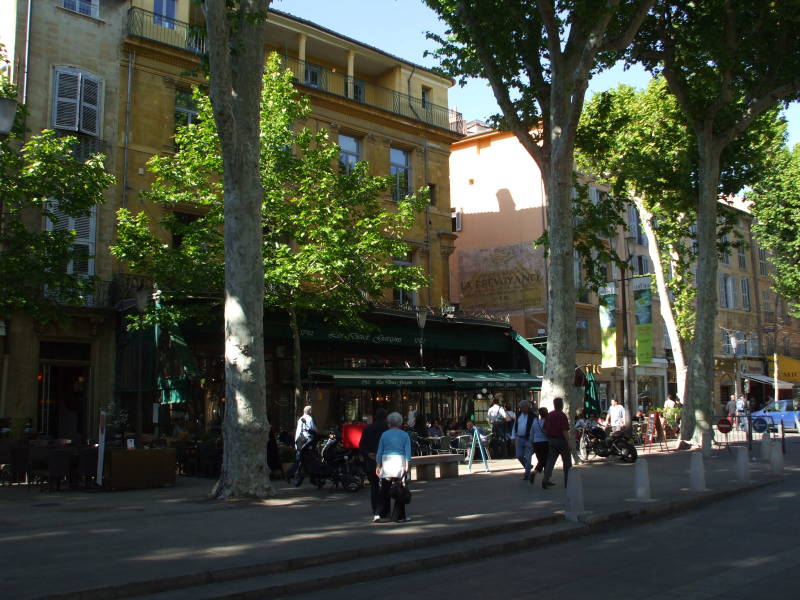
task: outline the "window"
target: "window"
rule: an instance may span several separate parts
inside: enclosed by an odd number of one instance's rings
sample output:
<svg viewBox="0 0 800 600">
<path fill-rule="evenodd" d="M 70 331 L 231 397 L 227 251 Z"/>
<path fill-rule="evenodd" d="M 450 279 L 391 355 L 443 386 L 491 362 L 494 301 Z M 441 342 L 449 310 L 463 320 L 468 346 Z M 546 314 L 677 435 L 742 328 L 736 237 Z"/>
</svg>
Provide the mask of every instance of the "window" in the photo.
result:
<svg viewBox="0 0 800 600">
<path fill-rule="evenodd" d="M 421 105 L 423 109 L 430 108 L 430 102 L 432 90 L 430 88 L 423 86 L 421 92 Z"/>
<path fill-rule="evenodd" d="M 95 18 L 99 18 L 99 0 L 62 0 L 61 6 L 65 9 L 87 16 Z"/>
<path fill-rule="evenodd" d="M 650 268 L 649 257 L 645 255 L 636 255 L 634 258 L 634 269 L 637 276 L 645 275 L 650 273 Z"/>
<path fill-rule="evenodd" d="M 768 276 L 768 269 L 766 251 L 763 247 L 758 247 L 759 271 L 760 276 Z"/>
<path fill-rule="evenodd" d="M 589 336 L 588 319 L 576 319 L 577 344 L 577 348 L 581 348 L 584 349 L 589 347 Z"/>
<path fill-rule="evenodd" d="M 670 336 L 668 331 L 666 327 L 663 328 L 664 346 L 665 350 L 670 350 L 672 349 Z"/>
<path fill-rule="evenodd" d="M 732 349 L 730 337 L 730 332 L 725 329 L 721 329 L 721 342 L 722 354 L 732 354 Z"/>
<path fill-rule="evenodd" d="M 740 331 L 734 331 L 733 334 L 736 340 L 735 351 L 735 356 L 745 356 L 747 353 L 747 340 L 744 332 Z"/>
<path fill-rule="evenodd" d="M 722 254 L 722 263 L 725 265 L 730 265 L 730 250 L 727 246 L 728 242 L 728 235 L 723 235 L 720 241 L 724 246 Z"/>
<path fill-rule="evenodd" d="M 175 29 L 176 25 L 175 19 L 176 15 L 176 0 L 154 0 L 153 23 L 169 29 Z"/>
<path fill-rule="evenodd" d="M 759 346 L 758 339 L 755 333 L 752 331 L 747 339 L 747 354 L 750 356 L 758 356 L 759 352 Z"/>
<path fill-rule="evenodd" d="M 362 80 L 354 79 L 353 82 L 353 90 L 352 99 L 359 103 L 364 103 L 366 99 L 365 84 Z"/>
<path fill-rule="evenodd" d="M 719 299 L 721 307 L 725 308 L 736 309 L 736 279 L 727 274 L 720 274 L 719 279 Z"/>
<path fill-rule="evenodd" d="M 589 294 L 584 284 L 584 277 L 582 263 L 580 255 L 576 252 L 574 252 L 573 261 L 573 274 L 576 293 L 576 300 L 579 302 L 588 302 L 589 298 Z"/>
<path fill-rule="evenodd" d="M 361 151 L 361 147 L 360 140 L 354 137 L 339 134 L 339 144 L 340 149 L 339 156 L 340 170 L 345 173 L 351 173 L 357 163 L 360 159 Z"/>
<path fill-rule="evenodd" d="M 390 170 L 391 184 L 392 188 L 391 192 L 393 200 L 398 202 L 402 199 L 409 193 L 410 183 L 410 154 L 408 151 L 395 148 L 390 148 Z"/>
<path fill-rule="evenodd" d="M 747 311 L 751 311 L 751 305 L 749 285 L 749 279 L 746 277 L 742 277 L 740 283 L 741 287 L 742 303 L 742 308 Z"/>
<path fill-rule="evenodd" d="M 451 226 L 452 232 L 458 232 L 462 231 L 463 227 L 463 214 L 461 210 L 451 209 Z"/>
<path fill-rule="evenodd" d="M 746 254 L 744 244 L 740 244 L 738 248 L 738 265 L 740 269 L 747 269 Z"/>
<path fill-rule="evenodd" d="M 59 67 L 55 69 L 54 94 L 52 112 L 52 128 L 85 133 L 93 136 L 100 137 L 103 86 L 101 80 L 87 73 L 71 68 Z"/>
<path fill-rule="evenodd" d="M 393 291 L 393 303 L 400 306 L 416 306 L 416 300 L 414 291 L 399 288 L 395 288 Z M 394 264 L 403 267 L 409 267 L 413 265 L 413 254 L 410 252 L 403 257 L 395 257 L 393 260 Z"/>
<path fill-rule="evenodd" d="M 79 275 L 90 276 L 94 275 L 95 230 L 96 226 L 96 207 L 92 207 L 90 214 L 79 217 L 70 217 L 59 209 L 57 201 L 51 201 L 48 207 L 54 218 L 47 218 L 46 228 L 49 231 L 73 231 L 75 236 L 73 241 L 74 257 L 66 266 L 66 273 L 73 275 Z"/>
<path fill-rule="evenodd" d="M 195 123 L 198 115 L 196 103 L 192 97 L 192 92 L 184 89 L 176 89 L 175 96 L 175 128 L 182 126 L 186 126 Z"/>
<path fill-rule="evenodd" d="M 628 204 L 628 226 L 630 231 L 635 235 L 637 244 L 646 246 L 649 243 L 643 229 L 638 211 L 634 204 Z"/>
<path fill-rule="evenodd" d="M 304 71 L 304 81 L 305 85 L 316 88 L 320 88 L 322 84 L 322 69 L 317 65 L 306 63 Z"/>
</svg>

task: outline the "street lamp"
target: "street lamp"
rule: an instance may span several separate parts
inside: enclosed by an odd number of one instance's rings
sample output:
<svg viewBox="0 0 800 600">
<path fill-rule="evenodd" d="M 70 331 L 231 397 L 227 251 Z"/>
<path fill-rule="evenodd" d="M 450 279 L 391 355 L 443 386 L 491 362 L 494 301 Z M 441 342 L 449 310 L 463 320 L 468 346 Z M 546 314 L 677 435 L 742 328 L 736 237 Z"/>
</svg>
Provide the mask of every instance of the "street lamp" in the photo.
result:
<svg viewBox="0 0 800 600">
<path fill-rule="evenodd" d="M 16 114 L 17 102 L 15 98 L 0 98 L 0 136 L 4 137 L 9 135 L 13 126 Z"/>
<path fill-rule="evenodd" d="M 621 276 L 622 312 L 623 346 L 623 399 L 626 415 L 626 426 L 630 426 L 632 422 L 630 374 L 629 357 L 628 312 L 627 307 L 626 275 L 628 266 L 632 257 L 632 252 L 635 241 L 635 238 L 631 232 L 626 232 L 624 239 L 625 251 L 625 267 L 620 267 Z"/>
<path fill-rule="evenodd" d="M 420 365 L 421 368 L 424 368 L 423 344 L 424 340 L 424 330 L 427 318 L 427 308 L 420 306 L 416 310 L 416 316 L 417 322 L 420 332 L 420 343 L 419 347 Z"/>
<path fill-rule="evenodd" d="M 136 414 L 136 432 L 137 440 L 141 441 L 141 437 L 143 428 L 142 382 L 143 374 L 143 333 L 141 327 L 138 330 L 138 380 L 137 391 Z M 140 283 L 139 287 L 135 290 L 135 303 L 138 314 L 144 313 L 147 308 L 149 294 L 144 283 Z"/>
</svg>

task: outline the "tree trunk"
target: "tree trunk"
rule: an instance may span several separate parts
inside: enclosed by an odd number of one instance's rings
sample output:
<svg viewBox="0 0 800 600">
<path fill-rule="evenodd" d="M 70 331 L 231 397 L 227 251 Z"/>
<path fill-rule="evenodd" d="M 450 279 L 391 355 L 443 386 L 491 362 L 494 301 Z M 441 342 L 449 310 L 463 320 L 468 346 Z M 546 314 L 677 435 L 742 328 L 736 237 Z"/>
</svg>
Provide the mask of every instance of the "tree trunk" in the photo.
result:
<svg viewBox="0 0 800 600">
<path fill-rule="evenodd" d="M 690 350 L 687 387 L 683 410 L 681 438 L 685 440 L 692 439 L 696 445 L 702 444 L 703 433 L 711 433 L 711 425 L 714 373 L 714 349 L 716 336 L 718 255 L 717 242 L 718 185 L 719 181 L 720 152 L 710 131 L 697 132 L 699 175 L 697 236 L 698 249 L 696 282 L 697 286 L 695 337 Z"/>
<path fill-rule="evenodd" d="M 542 404 L 552 408 L 553 398 L 560 397 L 564 399 L 565 413 L 570 416 L 573 412 L 572 399 L 575 375 L 576 327 L 574 263 L 572 192 L 573 165 L 572 152 L 574 145 L 568 139 L 560 138 L 552 140 L 550 158 L 546 161 L 545 180 L 549 240 L 548 255 L 547 355 L 542 392 Z M 568 127 L 554 127 L 550 130 L 561 132 L 568 131 Z"/>
<path fill-rule="evenodd" d="M 273 493 L 266 461 L 266 450 L 269 425 L 266 416 L 266 397 L 263 326 L 264 276 L 262 248 L 261 209 L 264 195 L 259 175 L 260 100 L 265 58 L 265 30 L 262 17 L 269 6 L 269 0 L 240 1 L 236 17 L 226 10 L 226 0 L 205 0 L 210 66 L 210 96 L 222 150 L 224 174 L 225 302 L 224 316 L 225 344 L 226 408 L 223 430 L 224 450 L 221 474 L 212 494 L 218 498 L 241 497 L 263 497 Z"/>
<path fill-rule="evenodd" d="M 296 310 L 293 307 L 289 309 L 289 319 L 292 336 L 293 346 L 292 368 L 293 384 L 293 413 L 296 420 L 301 415 L 302 411 L 301 405 L 304 401 L 303 392 L 301 366 L 302 362 L 300 337 L 300 333 L 297 318 Z"/>
<path fill-rule="evenodd" d="M 677 395 L 683 401 L 685 393 L 687 374 L 687 366 L 685 360 L 682 343 L 678 333 L 676 321 L 664 274 L 664 268 L 658 243 L 652 223 L 653 217 L 642 198 L 635 197 L 634 202 L 637 208 L 648 242 L 648 251 L 655 275 L 656 285 L 660 306 L 660 313 L 668 334 L 671 343 L 676 372 Z"/>
</svg>

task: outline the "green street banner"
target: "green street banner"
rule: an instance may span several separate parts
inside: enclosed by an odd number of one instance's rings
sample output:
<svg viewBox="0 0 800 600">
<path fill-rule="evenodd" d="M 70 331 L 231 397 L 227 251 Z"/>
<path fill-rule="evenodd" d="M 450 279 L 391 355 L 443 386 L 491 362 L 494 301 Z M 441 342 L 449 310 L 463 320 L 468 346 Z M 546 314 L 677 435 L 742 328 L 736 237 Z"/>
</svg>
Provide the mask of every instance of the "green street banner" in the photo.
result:
<svg viewBox="0 0 800 600">
<path fill-rule="evenodd" d="M 617 300 L 616 293 L 611 293 L 601 295 L 599 310 L 599 315 L 601 335 L 601 364 L 602 368 L 617 367 L 617 362 L 616 317 L 616 304 Z"/>
<path fill-rule="evenodd" d="M 649 287 L 645 289 L 639 289 L 634 291 L 634 310 L 636 329 L 636 356 L 637 364 L 651 364 L 653 355 L 652 293 Z"/>
</svg>

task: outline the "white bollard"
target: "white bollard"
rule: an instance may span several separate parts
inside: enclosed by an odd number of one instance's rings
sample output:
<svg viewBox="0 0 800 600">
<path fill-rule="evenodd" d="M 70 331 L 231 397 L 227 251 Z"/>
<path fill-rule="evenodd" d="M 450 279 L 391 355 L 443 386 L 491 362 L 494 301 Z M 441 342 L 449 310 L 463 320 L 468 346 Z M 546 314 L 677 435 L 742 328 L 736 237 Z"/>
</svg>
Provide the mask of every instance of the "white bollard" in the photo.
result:
<svg viewBox="0 0 800 600">
<path fill-rule="evenodd" d="M 578 522 L 580 516 L 585 513 L 582 481 L 580 473 L 580 469 L 570 469 L 566 491 L 566 497 L 565 516 L 569 521 Z"/>
<path fill-rule="evenodd" d="M 690 472 L 690 491 L 700 492 L 707 491 L 705 477 L 703 457 L 702 452 L 694 451 L 691 453 Z"/>
<path fill-rule="evenodd" d="M 770 435 L 768 431 L 764 431 L 762 435 L 762 439 L 760 445 L 760 459 L 765 462 L 770 461 Z"/>
<path fill-rule="evenodd" d="M 784 467 L 784 460 L 780 440 L 773 440 L 771 446 L 770 462 L 771 472 L 775 475 L 783 475 Z"/>
<path fill-rule="evenodd" d="M 748 448 L 744 447 L 736 447 L 736 467 L 737 481 L 740 483 L 746 483 L 750 481 L 750 474 L 749 455 Z"/>
<path fill-rule="evenodd" d="M 646 459 L 639 458 L 635 464 L 634 480 L 635 496 L 636 500 L 646 502 L 652 501 L 648 465 Z"/>
<path fill-rule="evenodd" d="M 709 431 L 705 431 L 702 433 L 701 446 L 701 450 L 704 457 L 710 457 L 712 452 L 712 433 Z"/>
</svg>

